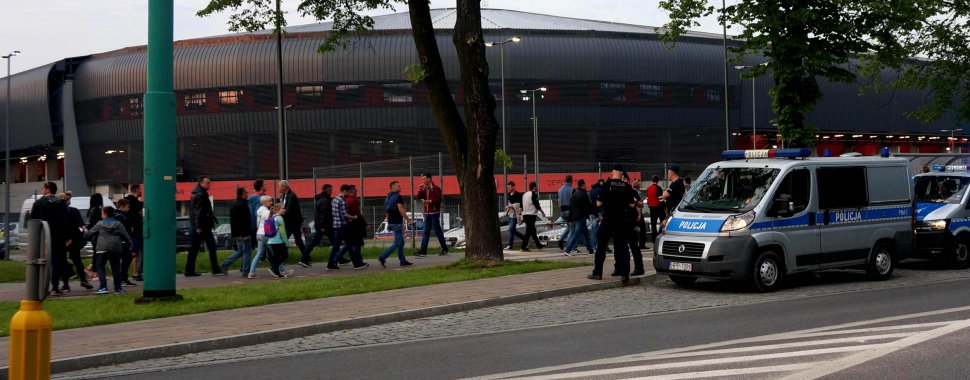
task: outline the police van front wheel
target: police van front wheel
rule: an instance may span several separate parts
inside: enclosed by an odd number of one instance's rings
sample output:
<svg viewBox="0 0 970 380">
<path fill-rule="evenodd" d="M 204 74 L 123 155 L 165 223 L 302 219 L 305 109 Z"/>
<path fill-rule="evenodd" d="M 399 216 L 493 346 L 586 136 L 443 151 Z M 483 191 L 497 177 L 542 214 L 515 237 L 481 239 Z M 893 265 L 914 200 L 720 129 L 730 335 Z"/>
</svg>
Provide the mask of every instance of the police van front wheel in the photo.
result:
<svg viewBox="0 0 970 380">
<path fill-rule="evenodd" d="M 886 243 L 877 243 L 873 249 L 866 267 L 866 271 L 871 279 L 879 281 L 888 280 L 892 275 L 895 265 L 895 263 L 891 247 Z"/>
<path fill-rule="evenodd" d="M 754 262 L 751 274 L 751 283 L 755 290 L 759 292 L 772 292 L 780 288 L 784 274 L 784 269 L 778 255 L 771 251 L 767 251 L 761 253 Z"/>
<path fill-rule="evenodd" d="M 958 269 L 966 269 L 970 264 L 970 235 L 962 234 L 957 237 L 952 255 L 949 261 L 950 261 L 953 268 Z"/>
</svg>

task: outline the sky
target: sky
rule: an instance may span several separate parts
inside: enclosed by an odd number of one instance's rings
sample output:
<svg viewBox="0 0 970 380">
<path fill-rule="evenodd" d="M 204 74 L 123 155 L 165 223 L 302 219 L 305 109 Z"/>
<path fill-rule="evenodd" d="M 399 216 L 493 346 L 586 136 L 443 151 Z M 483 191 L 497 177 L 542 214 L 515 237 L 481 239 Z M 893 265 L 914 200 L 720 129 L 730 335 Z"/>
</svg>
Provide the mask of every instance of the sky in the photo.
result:
<svg viewBox="0 0 970 380">
<path fill-rule="evenodd" d="M 23 53 L 12 61 L 12 73 L 24 71 L 68 57 L 88 55 L 147 43 L 147 0 L 0 0 L 0 56 L 18 49 Z M 516 10 L 561 16 L 654 26 L 663 25 L 667 20 L 665 12 L 658 8 L 658 0 L 483 0 L 483 7 Z M 227 25 L 228 15 L 224 14 L 206 18 L 196 17 L 195 12 L 207 5 L 208 0 L 175 0 L 174 32 L 176 40 L 195 38 L 229 33 Z M 298 0 L 282 0 L 289 26 L 315 23 L 315 19 L 304 17 L 296 10 Z M 722 29 L 715 19 L 707 19 L 695 30 L 719 33 Z M 431 0 L 432 8 L 454 7 L 455 0 Z M 397 11 L 406 11 L 406 4 L 397 5 Z M 384 10 L 373 15 L 392 13 Z M 6 70 L 1 70 L 0 77 L 6 76 Z"/>
</svg>

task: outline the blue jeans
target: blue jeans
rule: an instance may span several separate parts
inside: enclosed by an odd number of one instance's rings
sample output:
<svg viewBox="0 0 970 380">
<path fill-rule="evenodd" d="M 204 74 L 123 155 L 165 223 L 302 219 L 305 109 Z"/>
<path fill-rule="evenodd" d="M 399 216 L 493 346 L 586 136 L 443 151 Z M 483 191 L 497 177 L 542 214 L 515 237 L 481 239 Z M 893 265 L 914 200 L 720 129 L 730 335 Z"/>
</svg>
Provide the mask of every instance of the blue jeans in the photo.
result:
<svg viewBox="0 0 970 380">
<path fill-rule="evenodd" d="M 593 240 L 593 249 L 594 252 L 598 244 L 598 234 L 600 223 L 599 217 L 594 214 L 591 218 L 591 230 L 590 232 L 592 236 Z"/>
<path fill-rule="evenodd" d="M 398 257 L 401 263 L 407 262 L 404 252 L 404 235 L 403 224 L 389 224 L 388 227 L 394 234 L 394 242 L 388 247 L 385 250 L 380 256 L 382 260 L 387 258 L 394 250 L 398 250 Z"/>
<path fill-rule="evenodd" d="M 560 223 L 566 223 L 566 227 L 560 236 L 560 240 L 568 242 L 567 238 L 568 239 L 571 235 L 573 233 L 574 225 L 568 222 L 570 213 L 567 209 L 566 211 L 561 211 L 561 217 L 555 222 Z"/>
<path fill-rule="evenodd" d="M 331 250 L 328 259 L 328 268 L 335 269 L 339 268 L 338 264 L 344 253 L 349 252 L 354 267 L 359 267 L 365 264 L 364 263 L 359 246 L 352 246 L 348 241 L 351 233 L 349 225 L 345 225 L 336 229 L 334 239 L 332 242 Z"/>
<path fill-rule="evenodd" d="M 233 264 L 236 260 L 241 258 L 241 268 L 240 270 L 242 275 L 247 275 L 250 271 L 250 260 L 251 252 L 250 239 L 247 235 L 246 237 L 234 237 L 235 242 L 237 249 L 231 256 L 224 260 L 221 266 L 224 268 L 228 267 Z"/>
<path fill-rule="evenodd" d="M 444 238 L 441 224 L 440 213 L 435 214 L 429 214 L 425 215 L 423 235 L 421 245 L 421 252 L 426 252 L 429 240 L 432 230 L 433 230 L 439 242 L 443 252 L 447 252 L 448 248 L 447 244 Z"/>
<path fill-rule="evenodd" d="M 509 217 L 509 238 L 508 247 L 514 247 L 514 240 L 516 236 L 524 240 L 525 236 L 517 231 L 516 227 L 518 221 L 515 216 L 511 215 Z"/>
<path fill-rule="evenodd" d="M 249 267 L 250 273 L 254 273 L 258 267 L 258 263 L 264 255 L 270 255 L 266 257 L 271 257 L 271 253 L 268 252 L 270 249 L 268 245 L 269 238 L 263 235 L 257 235 L 257 240 L 258 240 L 256 253 L 253 257 L 252 261 Z M 281 265 L 280 270 L 285 270 L 285 266 Z"/>
<path fill-rule="evenodd" d="M 587 249 L 591 253 L 593 253 L 595 247 L 592 243 L 587 226 L 588 219 L 576 219 L 573 223 L 574 230 L 565 249 L 567 253 L 570 252 L 578 246 L 581 236 Z"/>
</svg>

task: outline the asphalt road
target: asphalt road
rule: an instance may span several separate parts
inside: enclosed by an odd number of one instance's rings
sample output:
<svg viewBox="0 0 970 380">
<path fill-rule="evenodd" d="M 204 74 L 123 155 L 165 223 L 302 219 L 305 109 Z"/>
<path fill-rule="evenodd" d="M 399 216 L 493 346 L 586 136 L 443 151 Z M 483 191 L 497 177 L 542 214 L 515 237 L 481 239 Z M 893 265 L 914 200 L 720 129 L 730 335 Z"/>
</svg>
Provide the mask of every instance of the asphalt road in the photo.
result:
<svg viewBox="0 0 970 380">
<path fill-rule="evenodd" d="M 491 375 L 495 378 L 522 376 L 546 376 L 550 378 L 630 378 L 661 375 L 761 378 L 780 378 L 786 376 L 839 378 L 970 378 L 970 361 L 965 360 L 970 334 L 970 315 L 969 278 L 958 278 L 880 288 L 876 282 L 870 288 L 763 301 L 584 322 L 573 322 L 490 333 L 491 328 L 454 337 L 421 339 L 392 343 L 363 344 L 356 347 L 325 349 L 295 354 L 277 346 L 278 351 L 254 357 L 234 357 L 232 352 L 218 360 L 194 366 L 129 375 L 133 379 L 203 378 L 207 379 L 274 378 L 351 379 L 450 379 Z M 707 289 L 678 291 L 703 297 L 721 298 L 717 285 L 706 285 Z M 912 314 L 967 307 L 963 310 L 923 315 Z M 666 283 L 631 291 L 641 292 L 659 287 L 663 296 Z M 567 313 L 572 305 L 562 300 L 558 313 Z M 735 290 L 723 291 L 723 298 L 730 298 Z M 407 330 L 395 330 L 395 335 L 407 334 Z M 763 295 L 745 294 L 749 300 Z M 859 286 L 849 280 L 843 286 Z M 450 320 L 442 328 L 458 324 Z M 629 298 L 631 293 L 617 293 Z"/>
</svg>

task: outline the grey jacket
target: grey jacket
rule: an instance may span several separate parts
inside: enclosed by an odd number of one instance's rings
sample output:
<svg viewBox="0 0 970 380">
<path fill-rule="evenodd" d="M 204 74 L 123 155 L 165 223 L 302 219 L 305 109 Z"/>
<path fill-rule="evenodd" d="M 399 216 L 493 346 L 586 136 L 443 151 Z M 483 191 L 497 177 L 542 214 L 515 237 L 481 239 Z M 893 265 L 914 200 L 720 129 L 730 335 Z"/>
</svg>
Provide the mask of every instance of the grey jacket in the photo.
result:
<svg viewBox="0 0 970 380">
<path fill-rule="evenodd" d="M 109 218 L 100 221 L 92 228 L 85 233 L 85 238 L 90 239 L 95 236 L 97 236 L 95 252 L 123 252 L 123 243 L 131 244 L 130 237 L 122 223 L 113 218 Z"/>
</svg>

